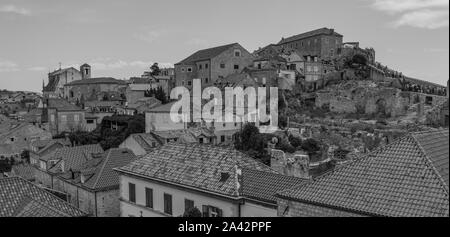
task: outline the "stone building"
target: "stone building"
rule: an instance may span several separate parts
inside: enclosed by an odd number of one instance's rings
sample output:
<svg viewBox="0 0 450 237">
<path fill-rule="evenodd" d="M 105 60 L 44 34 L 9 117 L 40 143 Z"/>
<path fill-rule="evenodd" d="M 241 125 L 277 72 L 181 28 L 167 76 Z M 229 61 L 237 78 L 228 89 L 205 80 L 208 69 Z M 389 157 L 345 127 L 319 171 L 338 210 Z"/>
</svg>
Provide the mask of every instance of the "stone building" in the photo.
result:
<svg viewBox="0 0 450 237">
<path fill-rule="evenodd" d="M 48 122 L 50 131 L 52 135 L 57 135 L 63 132 L 84 131 L 86 122 L 85 117 L 85 111 L 81 108 L 70 103 L 63 99 L 59 99 L 49 98 L 50 99 L 45 99 L 44 106 L 42 122 Z"/>
<path fill-rule="evenodd" d="M 135 160 L 136 156 L 129 149 L 111 149 L 103 153 L 92 155 L 92 158 L 83 163 L 80 167 L 67 170 L 63 173 L 55 177 L 54 183 L 55 188 L 59 191 L 67 194 L 69 202 L 74 206 L 94 217 L 116 217 L 120 216 L 119 201 L 119 181 L 118 174 L 113 169 L 123 166 Z"/>
<path fill-rule="evenodd" d="M 295 50 L 307 55 L 317 56 L 321 59 L 333 58 L 337 56 L 341 53 L 341 49 L 343 42 L 343 35 L 340 34 L 334 31 L 334 29 L 323 28 L 319 29 L 282 39 L 278 44 L 284 51 L 288 51 Z"/>
<path fill-rule="evenodd" d="M 188 210 L 194 207 L 198 208 L 204 217 L 275 217 L 277 212 L 275 193 L 282 190 L 291 188 L 301 183 L 302 179 L 280 175 L 265 165 L 233 149 L 207 145 L 195 144 L 172 144 L 164 146 L 123 167 L 116 169 L 120 175 L 120 208 L 122 217 L 180 217 Z M 169 167 L 180 167 L 175 169 Z"/>
<path fill-rule="evenodd" d="M 141 156 L 151 152 L 152 151 L 156 148 L 162 145 L 162 144 L 153 134 L 149 133 L 144 133 L 140 134 L 133 134 L 131 135 L 120 144 L 119 148 L 126 148 L 130 150 L 137 156 Z"/>
<path fill-rule="evenodd" d="M 64 98 L 66 94 L 65 93 L 64 86 L 74 81 L 90 78 L 91 72 L 91 67 L 87 64 L 85 64 L 80 67 L 80 70 L 78 70 L 73 67 L 62 69 L 60 69 L 48 74 L 48 81 L 47 85 L 43 87 L 43 93 L 45 98 Z"/>
<path fill-rule="evenodd" d="M 434 131 L 412 133 L 388 145 L 381 147 L 368 155 L 357 160 L 341 166 L 340 168 L 295 187 L 278 193 L 278 216 L 289 217 L 346 217 L 350 216 L 395 217 L 449 217 L 449 198 L 448 194 L 449 180 L 449 135 L 448 130 L 432 130 Z"/>
<path fill-rule="evenodd" d="M 25 150 L 29 150 L 31 143 L 36 141 L 50 139 L 52 135 L 50 132 L 43 129 L 37 126 L 29 124 L 20 124 L 14 125 L 7 131 L 1 134 L 0 135 L 0 145 L 4 149 L 0 149 L 0 156 L 8 157 L 15 156 L 20 156 L 21 152 Z M 2 150 L 9 152 L 2 153 Z"/>
<path fill-rule="evenodd" d="M 184 86 L 188 88 L 192 88 L 193 82 L 192 84 L 193 79 L 201 79 L 202 85 L 207 86 L 211 85 L 219 79 L 227 77 L 228 75 L 240 72 L 246 67 L 252 64 L 253 56 L 244 48 L 238 43 L 231 44 L 198 51 L 175 65 L 175 72 L 176 86 Z"/>
<path fill-rule="evenodd" d="M 3 197 L 0 201 L 0 217 L 86 217 L 87 214 L 76 208 L 49 192 L 19 177 L 12 177 L 10 178 L 0 178 L 0 197 Z"/>
<path fill-rule="evenodd" d="M 57 182 L 55 184 L 55 177 L 60 174 L 67 172 L 69 170 L 76 170 L 80 168 L 80 166 L 92 158 L 92 154 L 103 153 L 103 149 L 98 145 L 91 145 L 72 147 L 65 146 L 61 144 L 55 144 L 39 152 L 36 156 L 32 156 L 31 160 L 38 160 L 37 163 L 33 161 L 33 165 L 35 169 L 36 182 L 48 188 L 58 190 Z"/>
<path fill-rule="evenodd" d="M 126 81 L 107 77 L 103 78 L 90 78 L 74 81 L 64 85 L 64 96 L 69 102 L 82 104 L 87 101 L 109 100 L 120 101 L 125 101 L 125 91 L 127 87 Z"/>
</svg>

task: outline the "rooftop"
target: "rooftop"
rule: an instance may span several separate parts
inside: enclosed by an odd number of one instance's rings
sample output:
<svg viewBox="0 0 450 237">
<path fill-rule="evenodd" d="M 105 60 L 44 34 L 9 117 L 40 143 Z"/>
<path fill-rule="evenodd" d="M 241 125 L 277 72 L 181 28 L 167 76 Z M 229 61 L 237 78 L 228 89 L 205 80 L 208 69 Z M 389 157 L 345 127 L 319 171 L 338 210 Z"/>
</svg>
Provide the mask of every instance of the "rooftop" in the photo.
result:
<svg viewBox="0 0 450 237">
<path fill-rule="evenodd" d="M 136 159 L 136 157 L 131 150 L 125 149 L 111 149 L 100 155 L 95 156 L 91 159 L 82 165 L 78 173 L 72 176 L 71 170 L 65 173 L 60 175 L 60 176 L 68 181 L 77 185 L 85 187 L 91 190 L 105 190 L 117 188 L 119 184 L 119 180 L 118 173 L 113 170 L 114 168 L 118 168 L 123 166 L 131 162 Z M 84 176 L 84 180 L 82 182 L 80 174 Z"/>
<path fill-rule="evenodd" d="M 54 155 L 48 158 L 50 160 L 54 160 L 59 161 L 57 164 L 49 169 L 49 173 L 61 173 L 70 170 L 70 169 L 75 170 L 79 170 L 84 163 L 92 159 L 93 154 L 98 154 L 104 152 L 100 145 L 96 144 L 94 145 L 88 145 L 73 147 L 67 147 L 61 148 L 56 151 Z M 62 167 L 62 162 L 64 162 L 64 167 Z"/>
<path fill-rule="evenodd" d="M 368 155 L 322 176 L 291 189 L 278 193 L 280 198 L 329 207 L 371 216 L 411 217 L 420 216 L 449 216 L 449 191 L 448 187 L 449 139 L 448 130 L 435 130 L 426 132 L 412 133 L 386 146 L 380 148 Z"/>
<path fill-rule="evenodd" d="M 195 189 L 219 195 L 224 195 L 231 198 L 236 198 L 240 197 L 238 175 L 243 168 L 260 170 L 270 172 L 275 172 L 269 167 L 240 152 L 230 148 L 224 148 L 215 146 L 196 144 L 168 144 L 144 156 L 143 158 L 133 162 L 116 170 L 131 175 L 135 175 L 153 180 L 172 183 L 181 186 Z"/>
<path fill-rule="evenodd" d="M 113 84 L 126 85 L 127 83 L 127 82 L 123 80 L 119 80 L 114 78 L 108 77 L 102 77 L 100 78 L 93 78 L 85 79 L 74 81 L 65 85 L 66 86 L 87 85 L 94 84 Z"/>
<path fill-rule="evenodd" d="M 304 39 L 320 35 L 333 35 L 342 37 L 342 35 L 335 32 L 334 29 L 325 28 L 321 28 L 319 29 L 318 29 L 300 34 L 290 37 L 289 37 L 285 39 L 284 38 L 277 44 L 283 44 L 288 43 L 290 42 Z"/>
<path fill-rule="evenodd" d="M 56 109 L 59 111 L 83 111 L 82 108 L 78 107 L 79 106 L 74 105 L 63 99 L 49 98 L 47 101 L 48 108 Z"/>
<path fill-rule="evenodd" d="M 232 43 L 234 44 L 230 44 L 217 47 L 200 50 L 196 52 L 187 58 L 176 64 L 192 64 L 199 61 L 203 61 L 208 60 L 217 56 L 234 46 L 239 45 L 238 43 Z"/>
<path fill-rule="evenodd" d="M 4 178 L 0 179 L 0 217 L 80 217 L 88 215 L 63 200 L 25 180 L 18 177 L 12 177 L 10 178 Z"/>
</svg>

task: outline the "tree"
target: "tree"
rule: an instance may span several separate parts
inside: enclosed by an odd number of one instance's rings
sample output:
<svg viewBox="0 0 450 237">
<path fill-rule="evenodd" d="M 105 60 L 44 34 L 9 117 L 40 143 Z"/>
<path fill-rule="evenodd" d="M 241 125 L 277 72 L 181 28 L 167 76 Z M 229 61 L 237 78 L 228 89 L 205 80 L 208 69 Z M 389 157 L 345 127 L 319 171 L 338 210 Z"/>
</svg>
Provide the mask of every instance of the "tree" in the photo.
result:
<svg viewBox="0 0 450 237">
<path fill-rule="evenodd" d="M 202 217 L 202 214 L 200 210 L 196 207 L 193 207 L 189 209 L 184 213 L 183 217 L 194 217 L 194 218 L 198 217 Z"/>
<path fill-rule="evenodd" d="M 30 151 L 28 150 L 24 150 L 21 154 L 21 156 L 20 154 L 22 161 L 23 159 L 26 163 L 30 163 Z"/>
<path fill-rule="evenodd" d="M 156 76 L 160 75 L 161 71 L 159 67 L 158 63 L 154 63 L 150 68 L 151 70 L 151 74 L 152 76 Z"/>
</svg>

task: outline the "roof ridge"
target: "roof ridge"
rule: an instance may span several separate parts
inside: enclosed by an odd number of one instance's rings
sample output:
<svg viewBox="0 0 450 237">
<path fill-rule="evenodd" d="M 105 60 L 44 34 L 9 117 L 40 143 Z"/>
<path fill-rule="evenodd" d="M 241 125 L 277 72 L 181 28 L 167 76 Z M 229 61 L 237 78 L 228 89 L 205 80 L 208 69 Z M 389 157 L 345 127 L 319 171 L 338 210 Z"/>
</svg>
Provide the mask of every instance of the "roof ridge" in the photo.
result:
<svg viewBox="0 0 450 237">
<path fill-rule="evenodd" d="M 353 161 L 331 170 L 324 173 L 316 177 L 305 181 L 309 183 L 312 182 L 319 180 L 333 174 L 338 171 L 342 170 L 342 169 L 350 167 L 351 165 L 355 165 L 370 158 L 371 158 L 372 154 L 377 153 L 383 151 L 383 149 L 388 148 L 400 142 L 409 138 L 409 134 L 399 138 L 395 140 L 391 143 L 386 145 L 381 145 L 371 152 L 362 156 L 360 156 L 355 160 Z M 301 185 L 296 185 L 298 186 L 291 188 L 294 189 Z"/>
<path fill-rule="evenodd" d="M 100 179 L 101 175 L 103 172 L 107 162 L 108 162 L 111 152 L 112 149 L 110 149 L 106 152 L 108 152 L 106 155 L 103 159 L 102 163 L 103 163 L 99 171 L 93 186 L 92 188 L 95 189 Z"/>
<path fill-rule="evenodd" d="M 445 181 L 439 172 L 436 168 L 431 159 L 428 155 L 421 143 L 419 142 L 415 136 L 411 135 L 411 136 L 416 144 L 419 148 L 422 154 L 425 158 L 425 162 L 428 168 L 430 168 L 433 172 L 435 176 L 439 181 L 439 184 L 443 187 L 447 194 L 448 196 L 449 194 L 449 187 L 447 186 Z M 437 131 L 440 132 L 442 131 Z"/>
</svg>

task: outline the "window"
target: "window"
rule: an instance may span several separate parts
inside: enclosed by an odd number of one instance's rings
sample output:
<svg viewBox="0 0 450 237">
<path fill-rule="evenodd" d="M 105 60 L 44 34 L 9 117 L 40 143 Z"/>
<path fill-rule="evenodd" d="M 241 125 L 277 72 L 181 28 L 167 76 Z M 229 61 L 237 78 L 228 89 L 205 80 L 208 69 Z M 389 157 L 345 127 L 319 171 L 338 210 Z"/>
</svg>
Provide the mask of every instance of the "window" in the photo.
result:
<svg viewBox="0 0 450 237">
<path fill-rule="evenodd" d="M 187 67 L 187 72 L 192 72 L 192 68 L 190 66 L 188 69 Z"/>
<path fill-rule="evenodd" d="M 335 50 L 331 49 L 330 54 L 331 57 L 335 56 L 334 55 L 334 51 Z"/>
<path fill-rule="evenodd" d="M 74 115 L 74 120 L 75 122 L 79 122 L 80 120 L 80 116 L 78 115 Z"/>
<path fill-rule="evenodd" d="M 191 80 L 190 82 L 189 80 L 187 83 L 188 86 L 191 86 L 192 84 Z"/>
<path fill-rule="evenodd" d="M 205 69 L 208 69 L 209 65 L 207 64 L 205 64 Z"/>
<path fill-rule="evenodd" d="M 193 208 L 194 208 L 194 201 L 187 199 L 185 199 L 185 210 L 186 212 Z"/>
<path fill-rule="evenodd" d="M 153 190 L 149 188 L 145 188 L 146 202 L 146 207 L 153 208 Z"/>
<path fill-rule="evenodd" d="M 206 217 L 222 217 L 223 215 L 223 214 L 222 210 L 216 207 L 212 206 L 208 206 L 204 205 L 202 208 L 203 216 Z"/>
<path fill-rule="evenodd" d="M 164 193 L 164 213 L 171 215 L 172 215 L 172 195 Z"/>
<path fill-rule="evenodd" d="M 181 68 L 181 72 L 185 72 L 185 68 Z"/>
<path fill-rule="evenodd" d="M 64 122 L 68 121 L 67 120 L 67 116 L 66 115 L 62 115 L 61 117 L 61 121 Z"/>
<path fill-rule="evenodd" d="M 202 65 L 200 63 L 199 68 L 199 70 L 202 70 Z"/>
<path fill-rule="evenodd" d="M 85 122 L 88 124 L 94 124 L 94 120 L 90 119 Z"/>
<path fill-rule="evenodd" d="M 209 83 L 209 79 L 207 78 L 205 78 L 205 83 Z"/>
<path fill-rule="evenodd" d="M 237 70 L 239 69 L 239 65 L 234 65 L 234 69 Z"/>
<path fill-rule="evenodd" d="M 223 134 L 221 137 L 221 141 L 222 143 L 225 142 L 225 136 Z"/>
<path fill-rule="evenodd" d="M 199 138 L 199 143 L 202 144 L 204 143 L 204 139 L 203 138 Z"/>
<path fill-rule="evenodd" d="M 226 65 L 225 67 L 225 64 L 220 64 L 220 68 L 223 69 L 225 69 Z"/>
<path fill-rule="evenodd" d="M 131 183 L 129 183 L 129 202 L 136 203 L 136 188 L 135 184 Z"/>
<path fill-rule="evenodd" d="M 239 50 L 235 50 L 234 53 L 235 57 L 240 57 L 241 55 L 241 51 Z"/>
</svg>

